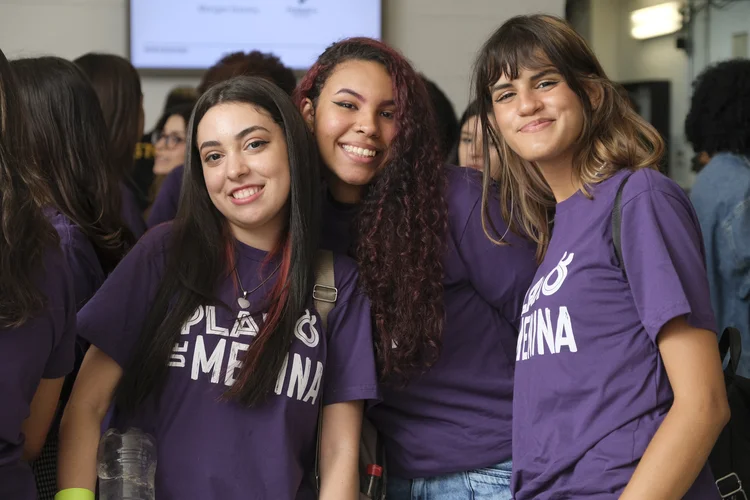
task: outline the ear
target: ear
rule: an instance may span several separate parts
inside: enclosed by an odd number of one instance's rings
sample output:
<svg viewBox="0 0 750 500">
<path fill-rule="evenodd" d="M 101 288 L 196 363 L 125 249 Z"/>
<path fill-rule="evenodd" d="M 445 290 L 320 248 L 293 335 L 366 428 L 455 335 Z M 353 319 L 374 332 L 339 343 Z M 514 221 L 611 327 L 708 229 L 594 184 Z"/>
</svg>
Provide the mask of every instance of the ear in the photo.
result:
<svg viewBox="0 0 750 500">
<path fill-rule="evenodd" d="M 304 120 L 308 127 L 311 132 L 315 131 L 314 130 L 315 114 L 315 109 L 313 103 L 309 98 L 305 98 L 301 105 L 301 109 L 300 110 Z"/>
</svg>

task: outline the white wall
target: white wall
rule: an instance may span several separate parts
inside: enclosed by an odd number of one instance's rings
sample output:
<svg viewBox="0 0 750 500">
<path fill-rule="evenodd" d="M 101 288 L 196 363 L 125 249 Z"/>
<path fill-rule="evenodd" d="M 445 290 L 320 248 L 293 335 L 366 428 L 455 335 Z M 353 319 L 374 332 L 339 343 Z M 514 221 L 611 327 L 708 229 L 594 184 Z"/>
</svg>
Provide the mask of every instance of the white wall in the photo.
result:
<svg viewBox="0 0 750 500">
<path fill-rule="evenodd" d="M 686 142 L 683 131 L 684 123 L 689 107 L 691 77 L 689 59 L 685 51 L 676 48 L 676 34 L 645 40 L 635 40 L 630 35 L 629 13 L 634 10 L 664 2 L 664 0 L 591 0 L 591 37 L 590 42 L 608 76 L 612 79 L 621 83 L 648 80 L 667 80 L 671 82 L 670 123 L 671 134 L 669 155 L 671 175 L 677 182 L 686 187 L 692 184 L 693 176 L 690 170 L 690 160 L 692 156 L 692 148 Z"/>
<path fill-rule="evenodd" d="M 563 16 L 565 0 L 409 0 L 384 0 L 384 39 L 403 52 L 417 68 L 438 84 L 449 95 L 459 116 L 468 102 L 470 70 L 476 51 L 491 32 L 511 15 L 544 11 Z M 0 0 L 0 47 L 9 58 L 40 55 L 56 55 L 71 59 L 91 51 L 108 52 L 125 56 L 127 52 L 127 0 Z M 196 85 L 198 77 L 175 77 L 143 75 L 143 87 L 147 129 L 152 126 L 160 114 L 166 93 L 175 85 Z"/>
</svg>

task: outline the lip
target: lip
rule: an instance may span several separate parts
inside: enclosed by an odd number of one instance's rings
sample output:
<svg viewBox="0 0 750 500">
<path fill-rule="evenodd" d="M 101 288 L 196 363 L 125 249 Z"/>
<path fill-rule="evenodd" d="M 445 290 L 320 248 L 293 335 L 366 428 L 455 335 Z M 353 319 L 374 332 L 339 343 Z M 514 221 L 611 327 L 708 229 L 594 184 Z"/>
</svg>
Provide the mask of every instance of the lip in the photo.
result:
<svg viewBox="0 0 750 500">
<path fill-rule="evenodd" d="M 338 143 L 338 146 L 344 154 L 354 162 L 364 164 L 370 164 L 379 160 L 380 155 L 381 157 L 382 150 L 379 148 L 370 144 L 351 142 Z M 359 148 L 372 150 L 376 151 L 376 155 L 371 157 L 363 157 L 347 151 L 344 148 L 345 145 Z"/>
<path fill-rule="evenodd" d="M 234 189 L 229 192 L 228 197 L 230 201 L 234 204 L 239 206 L 248 204 L 252 203 L 258 199 L 264 192 L 265 185 L 245 185 Z M 259 186 L 260 190 L 256 193 L 248 198 L 241 199 L 237 199 L 232 196 L 235 192 L 245 189 L 254 188 Z"/>
<path fill-rule="evenodd" d="M 532 133 L 540 131 L 546 128 L 552 124 L 555 120 L 547 119 L 537 119 L 525 125 L 518 131 L 524 133 Z"/>
</svg>

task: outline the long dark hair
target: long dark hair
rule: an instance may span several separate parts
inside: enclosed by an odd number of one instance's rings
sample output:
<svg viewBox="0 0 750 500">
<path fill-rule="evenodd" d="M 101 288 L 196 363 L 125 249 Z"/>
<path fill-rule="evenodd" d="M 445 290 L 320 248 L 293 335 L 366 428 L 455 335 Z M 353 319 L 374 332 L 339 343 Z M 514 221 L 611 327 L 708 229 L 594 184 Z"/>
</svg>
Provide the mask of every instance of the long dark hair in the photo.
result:
<svg viewBox="0 0 750 500">
<path fill-rule="evenodd" d="M 300 83 L 295 93 L 296 103 L 299 107 L 308 98 L 315 105 L 328 78 L 338 64 L 351 60 L 374 61 L 385 67 L 393 82 L 397 130 L 388 152 L 386 164 L 365 191 L 356 223 L 358 237 L 356 254 L 360 269 L 360 282 L 371 300 L 376 329 L 376 351 L 382 379 L 394 384 L 404 383 L 413 375 L 429 368 L 439 357 L 444 320 L 443 281 L 443 260 L 447 230 L 446 178 L 433 111 L 424 83 L 405 58 L 383 43 L 367 38 L 353 38 L 333 44 L 319 58 Z"/>
<path fill-rule="evenodd" d="M 20 99 L 10 66 L 4 54 L 0 50 L 0 328 L 20 326 L 36 314 L 45 304 L 45 298 L 35 281 L 43 262 L 44 253 L 58 241 L 57 234 L 43 213 L 41 203 L 47 202 L 46 186 L 38 171 L 28 145 L 28 136 L 24 120 L 26 112 Z"/>
<path fill-rule="evenodd" d="M 132 173 L 136 145 L 142 135 L 142 94 L 140 78 L 132 64 L 122 57 L 109 54 L 87 53 L 74 61 L 88 77 L 98 97 L 103 113 L 108 133 L 111 160 L 119 173 L 119 180 L 124 180 Z"/>
<path fill-rule="evenodd" d="M 264 109 L 283 130 L 286 138 L 291 178 L 288 225 L 276 248 L 269 254 L 282 256 L 276 284 L 266 300 L 269 306 L 266 322 L 246 353 L 239 376 L 226 395 L 246 405 L 260 403 L 272 389 L 294 336 L 295 323 L 310 301 L 314 279 L 313 262 L 319 239 L 320 209 L 319 162 L 315 143 L 300 114 L 283 91 L 261 78 L 239 77 L 215 85 L 199 99 L 188 127 L 187 160 L 181 195 L 182 201 L 172 227 L 167 258 L 167 268 L 131 362 L 117 390 L 118 407 L 132 411 L 154 390 L 161 391 L 167 374 L 167 363 L 173 346 L 178 340 L 182 326 L 200 304 L 215 303 L 217 286 L 229 276 L 234 264 L 234 242 L 224 217 L 213 204 L 207 192 L 196 141 L 197 128 L 204 115 L 214 106 L 227 103 L 246 103 Z"/>
<path fill-rule="evenodd" d="M 38 157 L 39 164 L 55 206 L 83 231 L 94 247 L 105 274 L 112 271 L 135 240 L 120 216 L 121 196 L 114 167 L 108 160 L 108 142 L 104 120 L 97 96 L 83 72 L 73 63 L 57 57 L 43 57 L 35 59 L 21 59 L 10 63 L 18 80 L 19 94 L 27 109 L 32 149 Z"/>
</svg>

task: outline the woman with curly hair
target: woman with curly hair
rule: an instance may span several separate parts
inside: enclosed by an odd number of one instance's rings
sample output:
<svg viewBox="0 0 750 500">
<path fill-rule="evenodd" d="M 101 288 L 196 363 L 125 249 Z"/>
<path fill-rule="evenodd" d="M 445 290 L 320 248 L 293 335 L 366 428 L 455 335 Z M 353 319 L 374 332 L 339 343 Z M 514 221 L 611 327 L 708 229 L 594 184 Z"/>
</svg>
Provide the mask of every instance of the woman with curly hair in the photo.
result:
<svg viewBox="0 0 750 500">
<path fill-rule="evenodd" d="M 375 326 L 376 349 L 384 400 L 367 413 L 384 438 L 389 470 L 387 498 L 465 498 L 473 492 L 483 498 L 509 498 L 511 405 L 516 328 L 520 302 L 536 267 L 531 246 L 512 234 L 513 246 L 494 246 L 483 233 L 480 214 L 481 190 L 475 171 L 443 165 L 430 101 L 421 78 L 401 55 L 383 43 L 365 38 L 353 38 L 333 44 L 320 56 L 298 87 L 294 99 L 315 136 L 326 171 L 327 190 L 323 212 L 323 246 L 355 255 L 360 267 L 360 284 L 371 300 Z M 505 232 L 505 224 L 498 219 L 497 230 Z"/>
<path fill-rule="evenodd" d="M 27 110 L 19 96 L 12 71 L 4 55 L 0 50 L 0 403 L 0 499 L 37 500 L 37 494 L 33 472 L 28 462 L 39 455 L 54 416 L 65 377 L 73 369 L 76 313 L 72 278 L 60 245 L 60 238 L 42 207 L 52 199 L 43 175 L 33 160 L 26 121 Z"/>
<path fill-rule="evenodd" d="M 511 222 L 536 242 L 540 267 L 524 301 L 517 347 L 513 415 L 513 491 L 515 500 L 589 499 L 690 500 L 720 498 L 706 460 L 729 414 L 704 264 L 700 229 L 693 208 L 682 189 L 656 170 L 665 147 L 656 129 L 640 118 L 604 72 L 587 43 L 564 21 L 550 15 L 512 17 L 491 36 L 478 55 L 474 78 L 487 165 L 489 144 L 500 146 L 502 209 Z M 493 181 L 485 169 L 485 193 Z M 498 204 L 485 195 L 485 209 Z"/>
<path fill-rule="evenodd" d="M 691 190 L 691 198 L 703 231 L 709 283 L 719 331 L 729 326 L 737 327 L 742 334 L 744 346 L 750 346 L 750 99 L 747 90 L 750 85 L 750 61 L 742 58 L 719 63 L 703 71 L 695 81 L 690 111 L 685 122 L 686 135 L 696 154 L 705 159 L 705 165 L 700 171 Z M 745 348 L 737 372 L 746 377 L 750 377 L 750 349 Z"/>
</svg>

